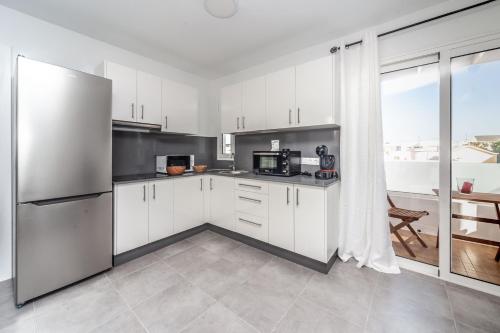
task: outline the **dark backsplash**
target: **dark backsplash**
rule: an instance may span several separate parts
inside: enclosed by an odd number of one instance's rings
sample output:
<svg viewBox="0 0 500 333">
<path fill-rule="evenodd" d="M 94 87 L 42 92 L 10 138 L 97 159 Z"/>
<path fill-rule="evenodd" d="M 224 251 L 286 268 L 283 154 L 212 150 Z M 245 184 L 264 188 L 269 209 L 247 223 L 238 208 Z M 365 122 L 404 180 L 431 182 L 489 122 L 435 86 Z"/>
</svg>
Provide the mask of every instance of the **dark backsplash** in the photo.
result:
<svg viewBox="0 0 500 333">
<path fill-rule="evenodd" d="M 300 150 L 302 157 L 317 157 L 315 150 L 318 145 L 325 144 L 329 149 L 329 154 L 335 155 L 336 159 L 335 167 L 339 170 L 340 144 L 340 129 L 327 129 L 305 130 L 284 132 L 252 134 L 248 135 L 237 135 L 235 141 L 235 164 L 238 169 L 253 170 L 252 154 L 254 150 L 271 150 L 271 140 L 280 140 L 280 149 L 287 148 L 293 150 Z M 303 171 L 314 171 L 318 169 L 318 166 L 302 165 Z"/>
<path fill-rule="evenodd" d="M 155 155 L 178 154 L 195 154 L 195 164 L 207 164 L 209 168 L 228 168 L 232 161 L 217 161 L 217 139 L 213 137 L 203 137 L 167 134 L 113 131 L 113 176 L 129 175 L 155 172 L 156 166 Z M 328 146 L 330 154 L 334 154 L 337 158 L 335 166 L 339 170 L 340 138 L 340 129 L 319 129 L 314 130 L 238 135 L 235 140 L 235 164 L 238 169 L 252 170 L 252 154 L 254 150 L 271 150 L 271 140 L 280 140 L 280 149 L 285 148 L 302 151 L 302 157 L 317 157 L 315 150 L 316 146 L 323 144 Z M 303 171 L 317 171 L 318 166 L 302 165 Z"/>
<path fill-rule="evenodd" d="M 113 131 L 113 176 L 117 176 L 155 172 L 156 166 L 155 155 L 178 154 L 195 154 L 195 164 L 206 164 L 211 168 L 227 168 L 229 163 L 225 161 L 217 161 L 217 142 L 216 138 L 166 134 L 133 132 L 117 131 Z"/>
</svg>

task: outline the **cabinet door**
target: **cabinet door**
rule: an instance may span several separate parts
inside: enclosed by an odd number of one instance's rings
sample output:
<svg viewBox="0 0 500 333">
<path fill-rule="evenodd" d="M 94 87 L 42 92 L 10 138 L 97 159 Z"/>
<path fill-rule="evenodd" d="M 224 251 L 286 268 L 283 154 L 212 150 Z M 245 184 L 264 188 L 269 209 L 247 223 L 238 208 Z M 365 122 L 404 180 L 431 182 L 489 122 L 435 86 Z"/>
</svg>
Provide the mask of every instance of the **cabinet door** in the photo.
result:
<svg viewBox="0 0 500 333">
<path fill-rule="evenodd" d="M 126 121 L 137 121 L 137 97 L 136 99 L 137 71 L 134 69 L 117 64 L 108 62 L 106 65 L 106 78 L 111 79 L 112 81 L 112 119 Z"/>
<path fill-rule="evenodd" d="M 267 121 L 267 128 L 272 129 L 284 128 L 296 125 L 295 91 L 295 67 L 291 67 L 268 75 L 266 81 Z"/>
<path fill-rule="evenodd" d="M 298 66 L 296 68 L 296 106 L 297 108 L 296 121 L 299 126 L 307 126 L 316 125 L 333 124 L 333 71 L 332 67 L 333 61 L 331 56 L 327 56 Z"/>
<path fill-rule="evenodd" d="M 221 88 L 220 105 L 221 127 L 222 133 L 233 133 L 241 130 L 242 99 L 242 83 L 235 84 Z"/>
<path fill-rule="evenodd" d="M 195 176 L 185 176 L 185 177 L 174 180 L 174 233 L 178 233 L 197 226 L 203 224 L 203 177 Z"/>
<path fill-rule="evenodd" d="M 294 185 L 294 199 L 295 231 L 295 252 L 322 262 L 326 262 L 325 231 L 325 193 L 323 188 L 318 188 Z"/>
<path fill-rule="evenodd" d="M 153 242 L 169 236 L 173 234 L 173 190 L 174 186 L 172 180 L 166 180 L 162 181 L 154 181 L 149 183 L 149 242 Z"/>
<path fill-rule="evenodd" d="M 162 130 L 168 132 L 191 134 L 198 134 L 198 107 L 199 103 L 198 96 L 198 90 L 189 86 L 168 80 L 163 80 L 162 93 L 163 98 L 162 107 Z"/>
<path fill-rule="evenodd" d="M 233 230 L 234 214 L 234 200 L 233 196 L 234 188 L 234 179 L 229 177 L 224 177 L 210 176 L 209 180 L 210 196 L 210 210 L 211 214 L 210 219 L 211 223 L 218 226 L 229 230 Z"/>
<path fill-rule="evenodd" d="M 144 245 L 148 243 L 148 202 L 147 183 L 132 183 L 115 186 L 115 254 L 122 253 Z"/>
<path fill-rule="evenodd" d="M 157 124 L 161 124 L 161 78 L 158 77 L 151 74 L 138 71 L 137 74 L 137 101 L 138 107 L 136 120 L 142 123 Z"/>
<path fill-rule="evenodd" d="M 260 77 L 243 82 L 243 93 L 243 107 L 241 121 L 241 131 L 253 131 L 266 129 L 266 84 L 265 77 Z"/>
<path fill-rule="evenodd" d="M 294 190 L 293 185 L 273 183 L 269 184 L 269 243 L 276 246 L 283 248 L 290 251 L 294 251 Z"/>
</svg>

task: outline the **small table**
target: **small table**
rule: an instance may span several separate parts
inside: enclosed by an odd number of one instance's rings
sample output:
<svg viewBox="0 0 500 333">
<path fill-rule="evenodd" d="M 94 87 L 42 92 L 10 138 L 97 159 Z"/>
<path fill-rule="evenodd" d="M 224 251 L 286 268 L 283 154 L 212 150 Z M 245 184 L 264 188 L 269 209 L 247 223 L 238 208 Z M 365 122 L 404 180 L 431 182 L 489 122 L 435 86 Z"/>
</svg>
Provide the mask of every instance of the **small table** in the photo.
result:
<svg viewBox="0 0 500 333">
<path fill-rule="evenodd" d="M 452 213 L 452 218 L 467 220 L 486 223 L 497 224 L 500 228 L 500 194 L 490 193 L 484 193 L 474 192 L 470 194 L 464 194 L 457 191 L 452 191 L 451 199 L 464 200 L 473 202 L 488 203 L 493 204 L 496 210 L 497 219 L 496 219 L 456 214 Z M 500 247 L 499 245 L 495 259 L 497 262 L 500 261 Z M 439 189 L 432 189 L 434 193 L 439 196 Z"/>
</svg>

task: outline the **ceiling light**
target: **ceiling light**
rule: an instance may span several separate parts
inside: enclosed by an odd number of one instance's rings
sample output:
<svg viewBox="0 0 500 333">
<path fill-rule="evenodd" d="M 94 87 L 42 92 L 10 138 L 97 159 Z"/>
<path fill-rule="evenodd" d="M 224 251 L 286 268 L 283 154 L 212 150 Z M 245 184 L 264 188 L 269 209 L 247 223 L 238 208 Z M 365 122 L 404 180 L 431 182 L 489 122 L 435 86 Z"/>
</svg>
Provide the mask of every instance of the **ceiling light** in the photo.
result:
<svg viewBox="0 0 500 333">
<path fill-rule="evenodd" d="M 227 18 L 231 17 L 237 13 L 238 9 L 238 0 L 205 0 L 205 9 L 208 13 L 217 18 Z"/>
</svg>

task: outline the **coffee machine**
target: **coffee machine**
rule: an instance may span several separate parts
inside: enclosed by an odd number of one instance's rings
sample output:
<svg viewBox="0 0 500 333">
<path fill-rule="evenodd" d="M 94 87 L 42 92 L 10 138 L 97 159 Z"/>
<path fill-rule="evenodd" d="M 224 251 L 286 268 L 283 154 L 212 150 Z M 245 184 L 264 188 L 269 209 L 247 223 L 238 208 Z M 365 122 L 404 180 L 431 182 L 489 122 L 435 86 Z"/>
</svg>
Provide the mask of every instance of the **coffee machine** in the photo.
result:
<svg viewBox="0 0 500 333">
<path fill-rule="evenodd" d="M 321 145 L 316 148 L 316 153 L 320 159 L 320 170 L 315 172 L 315 176 L 317 179 L 321 179 L 325 180 L 329 179 L 338 178 L 338 173 L 334 168 L 335 160 L 335 156 L 328 153 L 328 149 L 326 145 Z"/>
</svg>

